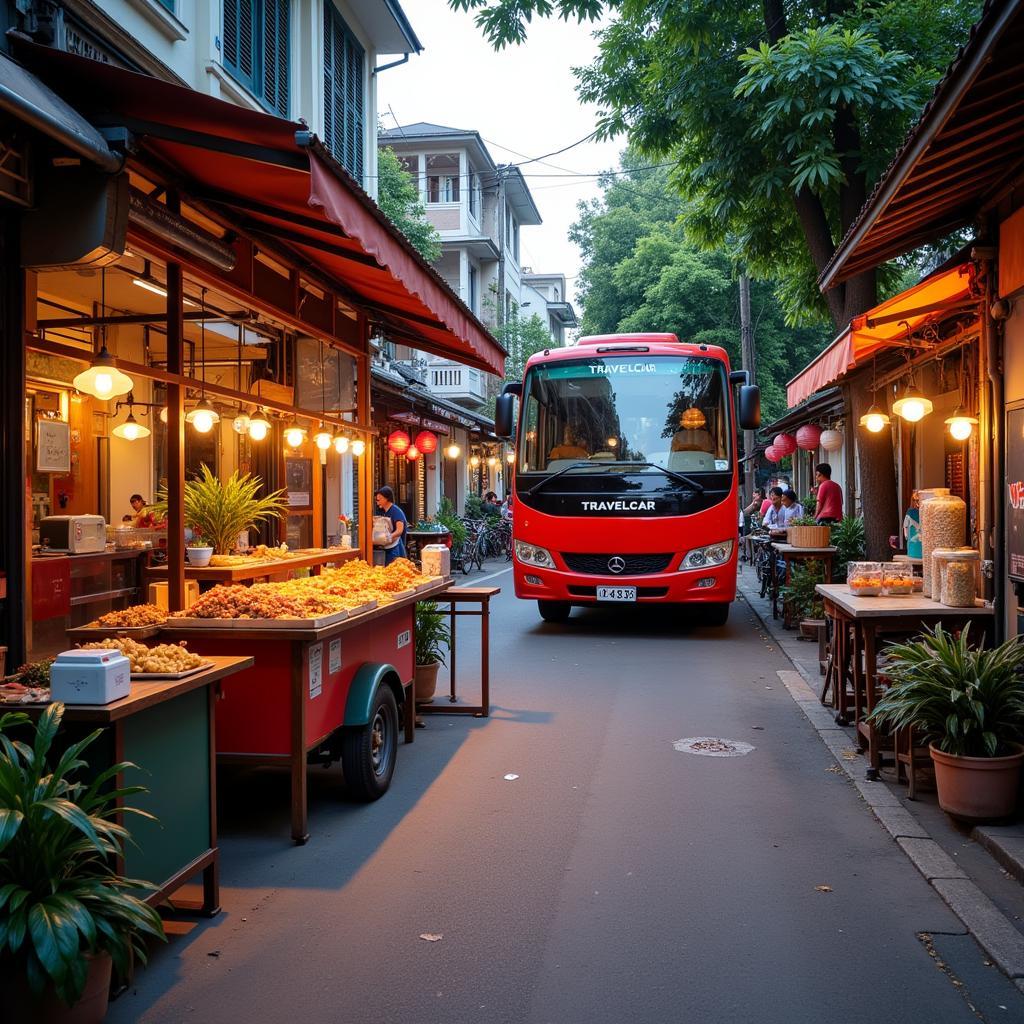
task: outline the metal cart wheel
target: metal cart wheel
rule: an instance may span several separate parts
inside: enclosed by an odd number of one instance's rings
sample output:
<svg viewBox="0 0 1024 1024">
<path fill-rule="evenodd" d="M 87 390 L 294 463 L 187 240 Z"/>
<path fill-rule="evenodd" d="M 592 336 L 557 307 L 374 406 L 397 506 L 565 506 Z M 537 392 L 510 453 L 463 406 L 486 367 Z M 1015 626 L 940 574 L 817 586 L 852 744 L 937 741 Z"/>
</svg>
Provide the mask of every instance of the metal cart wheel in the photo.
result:
<svg viewBox="0 0 1024 1024">
<path fill-rule="evenodd" d="M 369 721 L 366 725 L 346 728 L 342 736 L 342 764 L 346 786 L 353 797 L 361 801 L 370 802 L 380 798 L 389 788 L 396 764 L 399 729 L 398 707 L 395 697 L 388 685 L 380 684 L 374 696 Z"/>
</svg>

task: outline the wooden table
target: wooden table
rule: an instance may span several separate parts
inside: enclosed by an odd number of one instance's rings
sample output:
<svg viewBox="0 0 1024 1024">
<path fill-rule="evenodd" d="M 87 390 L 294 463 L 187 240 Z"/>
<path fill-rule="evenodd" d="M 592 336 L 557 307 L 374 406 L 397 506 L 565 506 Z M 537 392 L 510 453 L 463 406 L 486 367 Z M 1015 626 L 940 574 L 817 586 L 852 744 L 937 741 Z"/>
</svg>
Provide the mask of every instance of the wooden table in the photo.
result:
<svg viewBox="0 0 1024 1024">
<path fill-rule="evenodd" d="M 917 594 L 895 597 L 860 597 L 850 594 L 846 584 L 819 584 L 815 590 L 823 599 L 826 615 L 833 624 L 833 650 L 822 695 L 822 700 L 831 685 L 839 724 L 848 724 L 851 693 L 847 688 L 849 683 L 852 691 L 853 717 L 860 743 L 866 743 L 869 763 L 867 778 L 877 779 L 881 764 L 880 735 L 878 729 L 866 719 L 874 709 L 877 689 L 878 639 L 884 634 L 893 639 L 905 639 L 939 623 L 949 629 L 959 629 L 969 624 L 981 624 L 982 632 L 979 642 L 990 636 L 994 625 L 994 608 L 980 601 L 972 608 L 950 607 Z"/>
<path fill-rule="evenodd" d="M 308 842 L 307 765 L 310 759 L 326 763 L 339 759 L 342 728 L 366 725 L 367 708 L 379 686 L 389 686 L 404 709 L 404 737 L 407 744 L 414 740 L 414 609 L 418 600 L 442 599 L 452 580 L 440 578 L 436 584 L 367 611 L 318 628 L 301 623 L 283 628 L 261 626 L 259 620 L 231 620 L 233 629 L 210 623 L 179 623 L 171 619 L 161 632 L 161 639 L 187 640 L 189 648 L 205 656 L 247 652 L 252 667 L 226 683 L 217 706 L 217 755 L 221 763 L 279 765 L 291 772 L 291 836 L 297 844 Z"/>
<path fill-rule="evenodd" d="M 146 898 L 153 906 L 161 903 L 194 876 L 202 872 L 203 896 L 201 904 L 174 903 L 177 909 L 196 910 L 210 917 L 219 911 L 219 852 L 217 842 L 215 748 L 215 702 L 221 680 L 253 666 L 253 657 L 207 657 L 213 666 L 178 680 L 132 680 L 129 696 L 105 705 L 65 705 L 62 731 L 73 741 L 98 726 L 104 731 L 84 754 L 95 772 L 122 761 L 131 761 L 144 770 L 125 779 L 119 774 L 114 785 L 141 784 L 148 790 L 129 799 L 131 805 L 155 815 L 155 822 L 133 814 L 126 824 L 133 836 L 117 869 L 128 877 L 148 881 L 158 887 Z M 42 705 L 19 705 L 11 708 L 39 716 Z"/>
<path fill-rule="evenodd" d="M 185 578 L 201 582 L 220 583 L 251 583 L 255 581 L 288 574 L 291 570 L 309 568 L 317 572 L 326 564 L 346 562 L 360 557 L 359 549 L 320 549 L 313 552 L 298 553 L 293 557 L 233 565 L 200 567 L 185 565 Z M 147 571 L 153 578 L 162 578 L 167 576 L 167 565 L 150 566 Z"/>
<path fill-rule="evenodd" d="M 831 584 L 834 557 L 837 550 L 836 546 L 816 547 L 796 547 L 787 543 L 772 542 L 772 548 L 783 561 L 785 566 L 783 586 L 791 582 L 792 562 L 822 561 L 824 569 L 824 584 Z M 773 618 L 778 618 L 778 605 L 781 589 L 777 573 L 773 572 L 771 577 L 773 582 L 771 591 L 772 595 L 772 610 Z M 791 611 L 783 602 L 784 628 L 792 628 Z"/>
</svg>

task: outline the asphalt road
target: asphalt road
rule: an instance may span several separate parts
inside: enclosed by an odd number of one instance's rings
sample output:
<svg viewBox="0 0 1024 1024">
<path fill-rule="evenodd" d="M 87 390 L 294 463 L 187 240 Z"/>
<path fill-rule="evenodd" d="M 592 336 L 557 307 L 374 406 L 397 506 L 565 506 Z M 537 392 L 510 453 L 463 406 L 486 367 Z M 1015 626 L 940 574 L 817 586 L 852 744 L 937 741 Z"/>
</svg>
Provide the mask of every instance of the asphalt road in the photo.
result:
<svg viewBox="0 0 1024 1024">
<path fill-rule="evenodd" d="M 508 573 L 492 581 L 506 588 L 493 609 L 493 716 L 487 720 L 432 716 L 412 746 L 402 747 L 392 790 L 370 807 L 344 802 L 339 768 L 311 769 L 311 842 L 297 849 L 287 840 L 287 777 L 273 770 L 249 771 L 221 779 L 223 915 L 174 937 L 111 1009 L 111 1022 L 220 1022 L 578 1024 L 661 1022 L 974 1022 L 1024 1019 L 1024 999 L 995 968 L 880 826 L 799 711 L 775 673 L 791 666 L 762 636 L 742 603 L 724 630 L 681 625 L 680 616 L 616 610 L 576 611 L 567 626 L 542 625 L 532 604 L 514 600 Z M 679 752 L 676 740 L 712 736 L 753 745 L 746 756 L 712 757 Z"/>
</svg>

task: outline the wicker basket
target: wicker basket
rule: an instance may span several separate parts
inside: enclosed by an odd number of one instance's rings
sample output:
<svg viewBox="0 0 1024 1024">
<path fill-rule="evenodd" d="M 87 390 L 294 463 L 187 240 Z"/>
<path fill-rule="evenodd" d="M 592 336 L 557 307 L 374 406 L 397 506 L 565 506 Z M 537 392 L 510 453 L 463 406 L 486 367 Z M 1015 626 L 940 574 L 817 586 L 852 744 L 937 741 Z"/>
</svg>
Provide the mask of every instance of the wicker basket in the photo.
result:
<svg viewBox="0 0 1024 1024">
<path fill-rule="evenodd" d="M 830 546 L 831 538 L 830 526 L 790 526 L 787 531 L 789 544 L 794 547 L 805 548 L 818 548 Z"/>
</svg>

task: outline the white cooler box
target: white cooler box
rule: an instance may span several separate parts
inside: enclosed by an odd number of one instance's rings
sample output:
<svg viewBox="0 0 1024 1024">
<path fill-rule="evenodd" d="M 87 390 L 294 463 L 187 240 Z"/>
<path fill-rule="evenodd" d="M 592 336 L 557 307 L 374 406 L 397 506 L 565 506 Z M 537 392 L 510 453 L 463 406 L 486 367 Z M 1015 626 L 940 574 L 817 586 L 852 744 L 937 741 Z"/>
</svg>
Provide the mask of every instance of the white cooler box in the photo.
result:
<svg viewBox="0 0 1024 1024">
<path fill-rule="evenodd" d="M 421 565 L 423 575 L 445 577 L 450 576 L 450 549 L 444 544 L 430 544 L 422 547 L 421 552 Z"/>
<path fill-rule="evenodd" d="M 118 651 L 103 649 L 65 651 L 58 655 L 50 670 L 51 699 L 69 704 L 81 704 L 100 705 L 109 703 L 128 696 L 130 691 L 130 660 Z"/>
</svg>

